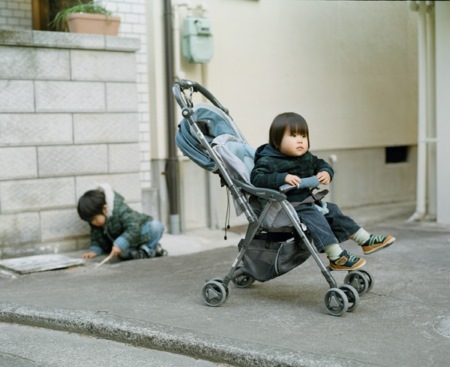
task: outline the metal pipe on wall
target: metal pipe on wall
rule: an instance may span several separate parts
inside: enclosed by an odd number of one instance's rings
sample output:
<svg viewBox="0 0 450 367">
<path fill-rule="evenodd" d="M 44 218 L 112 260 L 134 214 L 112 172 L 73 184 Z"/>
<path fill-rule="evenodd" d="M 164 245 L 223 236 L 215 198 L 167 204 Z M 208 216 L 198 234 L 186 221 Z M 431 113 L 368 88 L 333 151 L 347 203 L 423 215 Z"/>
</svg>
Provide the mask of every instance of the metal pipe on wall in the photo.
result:
<svg viewBox="0 0 450 367">
<path fill-rule="evenodd" d="M 434 1 L 427 1 L 426 28 L 426 36 L 427 80 L 427 144 L 427 194 L 428 201 L 427 214 L 427 219 L 435 220 L 437 216 L 437 172 L 436 159 L 437 161 L 436 150 L 437 139 L 436 130 L 436 81 L 435 38 L 435 14 Z"/>
<path fill-rule="evenodd" d="M 180 22 L 184 19 L 180 17 L 180 10 L 184 8 L 187 12 L 186 16 L 199 15 L 205 17 L 207 9 L 206 5 L 203 3 L 194 6 L 190 0 L 175 0 L 172 9 L 172 15 L 173 50 L 173 58 L 174 78 L 177 80 L 185 78 L 185 73 L 182 68 L 182 57 L 180 51 L 180 46 L 181 42 L 180 35 Z M 204 172 L 206 181 L 207 199 L 207 208 L 208 227 L 215 229 L 219 228 L 219 224 L 217 212 L 217 202 L 216 195 L 214 195 L 214 188 L 217 183 L 213 178 L 213 174 L 205 170 Z M 201 73 L 201 83 L 206 89 L 208 86 L 208 69 L 207 64 L 199 64 Z M 181 193 L 180 205 L 182 214 L 183 213 L 183 197 Z M 183 215 L 181 215 L 181 229 L 183 232 L 184 224 L 184 220 Z M 179 184 L 182 185 L 182 178 L 181 176 Z M 182 117 L 180 113 L 180 120 Z"/>
<path fill-rule="evenodd" d="M 165 171 L 169 197 L 169 231 L 173 234 L 179 234 L 180 230 L 179 207 L 178 193 L 179 187 L 178 180 L 179 182 L 177 149 L 175 143 L 175 135 L 176 131 L 175 127 L 174 108 L 174 99 L 172 95 L 172 87 L 174 83 L 173 45 L 172 16 L 172 9 L 171 0 L 164 0 L 164 25 L 165 47 L 166 75 L 166 99 L 168 131 L 168 158 Z"/>
<path fill-rule="evenodd" d="M 429 24 L 427 27 L 427 13 L 428 7 L 432 5 L 432 2 L 418 1 L 409 1 L 408 4 L 410 9 L 418 13 L 418 94 L 419 99 L 418 114 L 418 140 L 417 173 L 416 211 L 407 221 L 414 221 L 423 220 L 427 213 L 427 206 L 426 202 L 427 196 L 427 175 L 433 172 L 427 172 L 427 152 L 429 140 L 427 137 L 429 128 L 428 126 L 434 103 L 430 98 L 434 96 L 430 90 L 432 87 L 429 80 L 433 70 L 431 65 L 432 61 L 430 57 L 430 33 Z"/>
</svg>

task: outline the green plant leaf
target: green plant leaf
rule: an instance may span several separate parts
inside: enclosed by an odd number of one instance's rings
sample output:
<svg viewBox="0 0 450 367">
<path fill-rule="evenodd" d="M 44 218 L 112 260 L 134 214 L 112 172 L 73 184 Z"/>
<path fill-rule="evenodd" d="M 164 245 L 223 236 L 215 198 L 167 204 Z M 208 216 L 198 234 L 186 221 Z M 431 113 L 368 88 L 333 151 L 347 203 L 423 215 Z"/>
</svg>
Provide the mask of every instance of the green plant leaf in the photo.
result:
<svg viewBox="0 0 450 367">
<path fill-rule="evenodd" d="M 78 4 L 68 8 L 64 9 L 57 13 L 55 17 L 49 24 L 49 25 L 54 27 L 62 31 L 68 31 L 67 21 L 67 17 L 72 14 L 77 13 L 99 14 L 103 14 L 111 17 L 111 12 L 103 6 L 99 4 L 95 4 L 92 0 L 88 3 L 84 3 L 79 0 Z"/>
</svg>

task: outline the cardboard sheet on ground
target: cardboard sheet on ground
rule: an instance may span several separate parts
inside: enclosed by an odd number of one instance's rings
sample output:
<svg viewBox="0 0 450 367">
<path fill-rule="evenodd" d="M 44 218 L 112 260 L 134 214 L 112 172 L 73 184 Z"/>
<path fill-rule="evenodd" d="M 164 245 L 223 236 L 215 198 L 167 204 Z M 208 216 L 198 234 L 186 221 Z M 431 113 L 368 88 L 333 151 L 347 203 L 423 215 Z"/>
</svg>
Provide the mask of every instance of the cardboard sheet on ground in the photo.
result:
<svg viewBox="0 0 450 367">
<path fill-rule="evenodd" d="M 81 265 L 86 261 L 82 259 L 72 258 L 68 256 L 59 254 L 53 254 L 49 255 L 38 255 L 12 259 L 0 260 L 0 267 L 2 267 L 22 274 L 52 270 L 61 269 L 69 267 Z"/>
</svg>

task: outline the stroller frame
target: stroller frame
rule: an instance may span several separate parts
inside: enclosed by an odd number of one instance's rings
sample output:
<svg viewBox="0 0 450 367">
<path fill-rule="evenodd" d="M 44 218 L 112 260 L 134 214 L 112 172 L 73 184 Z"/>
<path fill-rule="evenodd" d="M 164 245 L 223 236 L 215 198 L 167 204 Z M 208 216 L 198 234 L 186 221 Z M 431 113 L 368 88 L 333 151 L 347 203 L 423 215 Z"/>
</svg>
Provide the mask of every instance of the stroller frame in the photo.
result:
<svg viewBox="0 0 450 367">
<path fill-rule="evenodd" d="M 194 118 L 194 112 L 192 98 L 193 94 L 197 92 L 204 96 L 207 100 L 226 114 L 230 119 L 230 124 L 238 137 L 247 144 L 247 142 L 231 118 L 227 109 L 205 88 L 196 82 L 187 80 L 180 80 L 174 83 L 172 90 L 174 96 L 181 109 L 182 116 L 188 121 L 197 138 L 210 157 L 216 164 L 218 168 L 215 173 L 219 173 L 223 182 L 228 188 L 237 204 L 246 216 L 249 224 L 239 252 L 227 274 L 222 278 L 215 278 L 206 282 L 202 289 L 203 301 L 209 306 L 220 306 L 226 301 L 229 295 L 229 282 L 233 282 L 236 287 L 243 288 L 250 286 L 255 280 L 252 276 L 243 272 L 240 266 L 245 254 L 256 235 L 264 230 L 263 221 L 270 209 L 275 203 L 279 204 L 303 243 L 313 258 L 330 287 L 323 298 L 326 309 L 331 315 L 340 316 L 347 311 L 353 311 L 359 303 L 359 296 L 370 290 L 373 285 L 373 278 L 370 273 L 364 270 L 349 271 L 344 280 L 344 284 L 339 286 L 331 273 L 332 269 L 324 265 L 320 258 L 317 250 L 305 234 L 306 226 L 301 222 L 290 204 L 286 199 L 285 193 L 296 187 L 288 185 L 281 186 L 280 191 L 267 188 L 256 187 L 231 177 L 221 159 L 212 148 Z M 255 212 L 247 199 L 246 194 L 267 200 L 267 204 L 263 208 L 259 216 Z"/>
</svg>

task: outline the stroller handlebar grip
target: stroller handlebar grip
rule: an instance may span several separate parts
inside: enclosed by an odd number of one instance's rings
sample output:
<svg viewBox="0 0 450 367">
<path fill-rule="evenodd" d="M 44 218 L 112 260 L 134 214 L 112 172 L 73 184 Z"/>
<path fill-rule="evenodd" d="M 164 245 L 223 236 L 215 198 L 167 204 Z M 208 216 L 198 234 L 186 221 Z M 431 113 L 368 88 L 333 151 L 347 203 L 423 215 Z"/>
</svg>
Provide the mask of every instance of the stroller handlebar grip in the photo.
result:
<svg viewBox="0 0 450 367">
<path fill-rule="evenodd" d="M 205 97 L 214 105 L 219 108 L 223 111 L 228 115 L 229 113 L 228 109 L 223 106 L 208 90 L 198 83 L 193 81 L 183 79 L 175 82 L 172 88 L 173 93 L 175 98 L 177 102 L 181 108 L 192 107 L 192 101 L 186 101 L 187 97 L 183 94 L 184 90 L 190 90 L 190 89 L 194 92 L 199 92 Z"/>
</svg>

